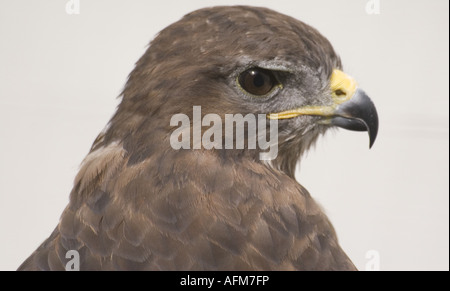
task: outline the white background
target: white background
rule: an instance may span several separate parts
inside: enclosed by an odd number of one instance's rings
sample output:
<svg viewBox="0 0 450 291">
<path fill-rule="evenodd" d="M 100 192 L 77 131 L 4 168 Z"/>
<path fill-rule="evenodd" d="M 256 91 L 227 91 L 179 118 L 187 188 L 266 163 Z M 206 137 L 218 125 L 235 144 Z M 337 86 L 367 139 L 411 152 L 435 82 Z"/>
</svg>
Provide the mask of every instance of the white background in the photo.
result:
<svg viewBox="0 0 450 291">
<path fill-rule="evenodd" d="M 366 14 L 366 0 L 264 1 L 153 1 L 81 0 L 80 15 L 67 15 L 65 8 L 67 1 L 0 0 L 0 270 L 15 270 L 53 230 L 66 204 L 79 165 L 95 138 L 111 117 L 118 103 L 118 96 L 133 66 L 155 34 L 190 11 L 207 6 L 223 4 L 248 4 L 268 7 L 297 18 L 319 29 L 331 42 L 342 58 L 346 72 L 354 76 L 374 101 L 378 109 L 380 120 L 379 136 L 373 150 L 368 150 L 368 134 L 340 130 L 325 136 L 303 161 L 297 178 L 323 206 L 335 226 L 344 249 L 360 269 L 366 269 L 366 251 L 375 250 L 380 254 L 381 270 L 449 270 L 449 260 L 449 6 L 448 0 L 380 0 L 380 15 Z"/>
</svg>

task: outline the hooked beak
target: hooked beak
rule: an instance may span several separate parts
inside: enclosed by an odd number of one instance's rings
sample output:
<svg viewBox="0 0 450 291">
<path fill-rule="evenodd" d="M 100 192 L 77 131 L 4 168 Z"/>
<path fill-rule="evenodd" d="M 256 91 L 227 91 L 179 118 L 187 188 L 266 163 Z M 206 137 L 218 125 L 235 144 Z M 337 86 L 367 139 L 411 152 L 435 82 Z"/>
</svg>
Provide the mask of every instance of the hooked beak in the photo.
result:
<svg viewBox="0 0 450 291">
<path fill-rule="evenodd" d="M 370 147 L 372 147 L 375 141 L 378 131 L 378 115 L 375 106 L 372 101 L 363 90 L 357 89 L 354 95 L 350 100 L 338 105 L 335 111 L 335 115 L 331 119 L 331 124 L 346 129 L 356 131 L 368 131 L 370 142 Z"/>
<path fill-rule="evenodd" d="M 296 117 L 302 115 L 308 115 L 321 116 L 326 117 L 319 123 L 333 125 L 346 129 L 356 131 L 368 131 L 370 142 L 370 148 L 374 144 L 378 131 L 378 115 L 374 104 L 372 101 L 362 89 L 358 88 L 355 80 L 341 71 L 335 69 L 330 80 L 330 86 L 332 93 L 333 104 L 328 106 L 307 106 L 278 113 L 271 113 L 266 116 L 270 119 L 287 119 Z"/>
</svg>

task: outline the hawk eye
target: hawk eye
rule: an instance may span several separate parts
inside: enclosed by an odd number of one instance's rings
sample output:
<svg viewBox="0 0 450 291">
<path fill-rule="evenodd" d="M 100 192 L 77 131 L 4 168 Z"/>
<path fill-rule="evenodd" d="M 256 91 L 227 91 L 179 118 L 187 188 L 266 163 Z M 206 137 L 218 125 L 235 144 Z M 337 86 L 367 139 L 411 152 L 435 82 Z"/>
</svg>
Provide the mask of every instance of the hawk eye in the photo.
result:
<svg viewBox="0 0 450 291">
<path fill-rule="evenodd" d="M 266 95 L 278 84 L 277 80 L 271 71 L 259 68 L 253 68 L 245 71 L 239 76 L 238 81 L 241 87 L 250 94 L 258 96 L 262 96 Z"/>
</svg>

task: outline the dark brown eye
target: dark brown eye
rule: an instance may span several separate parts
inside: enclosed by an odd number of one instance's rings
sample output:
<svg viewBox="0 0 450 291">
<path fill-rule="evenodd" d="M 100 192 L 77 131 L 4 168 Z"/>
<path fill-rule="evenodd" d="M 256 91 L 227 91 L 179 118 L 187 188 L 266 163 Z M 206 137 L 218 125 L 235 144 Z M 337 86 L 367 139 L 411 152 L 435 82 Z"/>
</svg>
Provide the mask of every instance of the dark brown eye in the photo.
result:
<svg viewBox="0 0 450 291">
<path fill-rule="evenodd" d="M 241 87 L 250 94 L 258 96 L 262 96 L 267 94 L 277 85 L 277 81 L 272 72 L 268 70 L 257 68 L 253 68 L 244 72 L 240 75 L 238 80 Z"/>
</svg>

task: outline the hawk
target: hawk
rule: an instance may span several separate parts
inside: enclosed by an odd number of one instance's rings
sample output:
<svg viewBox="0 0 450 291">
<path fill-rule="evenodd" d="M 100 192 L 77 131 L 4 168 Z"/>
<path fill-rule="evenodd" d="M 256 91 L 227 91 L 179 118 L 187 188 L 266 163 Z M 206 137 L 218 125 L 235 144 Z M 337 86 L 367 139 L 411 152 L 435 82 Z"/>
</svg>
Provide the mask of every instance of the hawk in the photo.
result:
<svg viewBox="0 0 450 291">
<path fill-rule="evenodd" d="M 67 262 L 66 254 L 71 250 L 79 253 L 79 270 L 356 270 L 355 266 L 339 245 L 335 230 L 327 217 L 305 188 L 295 180 L 294 171 L 303 153 L 328 129 L 337 127 L 368 132 L 371 146 L 377 136 L 378 120 L 375 106 L 353 78 L 343 72 L 341 62 L 328 40 L 315 29 L 300 21 L 265 8 L 242 6 L 226 6 L 201 9 L 193 12 L 161 31 L 153 40 L 130 74 L 121 96 L 122 100 L 111 120 L 94 142 L 75 179 L 69 202 L 53 232 L 21 266 L 18 270 L 64 270 Z M 230 149 L 224 147 L 176 149 L 170 146 L 170 137 L 176 128 L 169 122 L 173 116 L 181 113 L 191 117 L 195 106 L 201 106 L 202 117 L 208 114 L 264 114 L 266 124 L 276 120 L 278 154 L 272 161 L 259 160 L 261 150 L 247 147 Z M 202 125 L 202 133 L 209 127 Z"/>
</svg>

